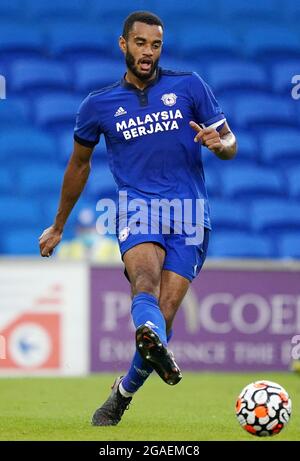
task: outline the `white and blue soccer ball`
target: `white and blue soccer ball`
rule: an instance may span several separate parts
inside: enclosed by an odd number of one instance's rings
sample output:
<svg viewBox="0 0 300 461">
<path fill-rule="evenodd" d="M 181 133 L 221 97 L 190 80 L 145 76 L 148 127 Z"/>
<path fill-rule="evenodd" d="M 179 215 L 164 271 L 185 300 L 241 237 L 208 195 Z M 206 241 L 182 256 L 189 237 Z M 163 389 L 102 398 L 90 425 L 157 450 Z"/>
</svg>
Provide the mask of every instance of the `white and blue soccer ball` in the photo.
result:
<svg viewBox="0 0 300 461">
<path fill-rule="evenodd" d="M 290 419 L 292 406 L 291 400 L 286 390 L 280 385 L 274 382 L 264 380 L 260 380 L 249 384 L 242 390 L 236 401 L 236 416 L 242 428 L 251 434 L 258 436 L 271 436 L 279 433 L 286 425 Z"/>
</svg>

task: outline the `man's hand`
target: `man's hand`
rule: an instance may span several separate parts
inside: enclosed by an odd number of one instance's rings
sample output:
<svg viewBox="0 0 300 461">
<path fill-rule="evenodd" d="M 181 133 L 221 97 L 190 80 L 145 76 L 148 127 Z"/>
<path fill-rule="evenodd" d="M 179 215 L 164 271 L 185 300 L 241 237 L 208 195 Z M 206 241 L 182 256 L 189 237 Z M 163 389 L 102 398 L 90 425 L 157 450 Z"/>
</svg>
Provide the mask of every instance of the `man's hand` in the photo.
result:
<svg viewBox="0 0 300 461">
<path fill-rule="evenodd" d="M 197 133 L 197 134 L 194 139 L 194 142 L 202 142 L 202 144 L 210 150 L 218 154 L 222 152 L 225 146 L 223 144 L 219 134 L 218 131 L 213 128 L 206 128 L 202 129 L 198 124 L 192 121 L 190 121 L 190 125 Z"/>
<path fill-rule="evenodd" d="M 198 124 L 193 121 L 190 121 L 189 124 L 197 133 L 194 139 L 195 142 L 202 142 L 202 144 L 217 155 L 220 159 L 225 160 L 230 160 L 235 156 L 237 148 L 235 136 L 231 131 L 226 121 L 219 132 L 213 128 L 206 128 L 202 129 Z"/>
<path fill-rule="evenodd" d="M 44 230 L 44 231 L 39 238 L 40 253 L 42 257 L 48 257 L 52 255 L 54 249 L 60 242 L 62 238 L 62 232 L 58 230 L 57 230 L 53 225 L 48 228 Z"/>
</svg>

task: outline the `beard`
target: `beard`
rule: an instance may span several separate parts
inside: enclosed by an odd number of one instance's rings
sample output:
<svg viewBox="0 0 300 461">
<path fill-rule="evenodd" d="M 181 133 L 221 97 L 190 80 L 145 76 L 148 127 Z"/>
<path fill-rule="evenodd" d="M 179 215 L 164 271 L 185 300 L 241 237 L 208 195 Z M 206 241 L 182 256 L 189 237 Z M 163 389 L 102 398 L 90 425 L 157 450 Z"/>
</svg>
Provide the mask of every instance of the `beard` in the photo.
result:
<svg viewBox="0 0 300 461">
<path fill-rule="evenodd" d="M 157 69 L 159 61 L 159 59 L 153 62 L 151 66 L 149 71 L 143 73 L 139 72 L 136 65 L 134 56 L 132 55 L 128 49 L 125 56 L 126 64 L 128 68 L 136 77 L 142 81 L 146 81 L 150 79 L 154 74 Z"/>
</svg>

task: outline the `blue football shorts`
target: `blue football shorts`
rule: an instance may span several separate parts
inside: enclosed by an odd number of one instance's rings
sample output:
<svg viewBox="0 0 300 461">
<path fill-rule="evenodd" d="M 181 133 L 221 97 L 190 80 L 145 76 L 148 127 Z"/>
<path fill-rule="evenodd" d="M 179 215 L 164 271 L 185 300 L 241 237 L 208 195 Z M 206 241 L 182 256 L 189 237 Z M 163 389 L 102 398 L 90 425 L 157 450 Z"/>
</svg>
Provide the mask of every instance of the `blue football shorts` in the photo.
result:
<svg viewBox="0 0 300 461">
<path fill-rule="evenodd" d="M 147 225 L 143 227 L 144 231 L 143 233 L 132 232 L 130 225 L 130 220 L 129 216 L 126 222 L 117 218 L 116 223 L 116 229 L 122 260 L 126 251 L 139 244 L 147 242 L 158 243 L 166 252 L 163 269 L 172 271 L 186 278 L 191 282 L 199 273 L 205 261 L 209 242 L 210 229 L 204 227 L 203 232 L 203 239 L 200 243 L 194 244 L 187 244 L 187 238 L 192 236 L 185 231 L 183 224 L 181 233 L 175 233 L 175 228 L 173 220 L 170 224 L 169 233 L 162 232 L 162 224 L 158 219 L 156 225 L 152 226 L 152 233 Z M 125 274 L 128 279 L 128 275 L 125 268 Z M 153 228 L 156 230 L 154 233 Z"/>
</svg>

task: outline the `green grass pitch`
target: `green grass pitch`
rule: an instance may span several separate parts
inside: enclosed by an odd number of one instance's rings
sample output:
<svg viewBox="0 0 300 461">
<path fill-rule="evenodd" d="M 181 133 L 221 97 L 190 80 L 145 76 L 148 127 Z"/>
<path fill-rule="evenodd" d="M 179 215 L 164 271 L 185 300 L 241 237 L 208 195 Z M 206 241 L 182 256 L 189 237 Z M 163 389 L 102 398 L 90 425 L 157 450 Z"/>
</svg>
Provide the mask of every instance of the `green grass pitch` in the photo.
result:
<svg viewBox="0 0 300 461">
<path fill-rule="evenodd" d="M 106 399 L 115 376 L 107 374 L 95 375 L 85 378 L 0 378 L 0 440 L 68 440 L 125 441 L 141 440 L 146 441 L 177 441 L 232 440 L 300 440 L 300 376 L 290 373 L 253 373 L 249 374 L 211 373 L 186 373 L 181 382 L 173 388 L 162 382 L 158 377 L 153 375 L 134 398 L 129 410 L 125 413 L 120 425 L 113 427 L 92 427 L 89 422 L 93 411 Z M 280 383 L 290 394 L 293 406 L 291 419 L 288 425 L 279 435 L 260 439 L 250 435 L 240 428 L 234 413 L 235 399 L 244 386 L 251 382 L 262 378 Z"/>
</svg>

